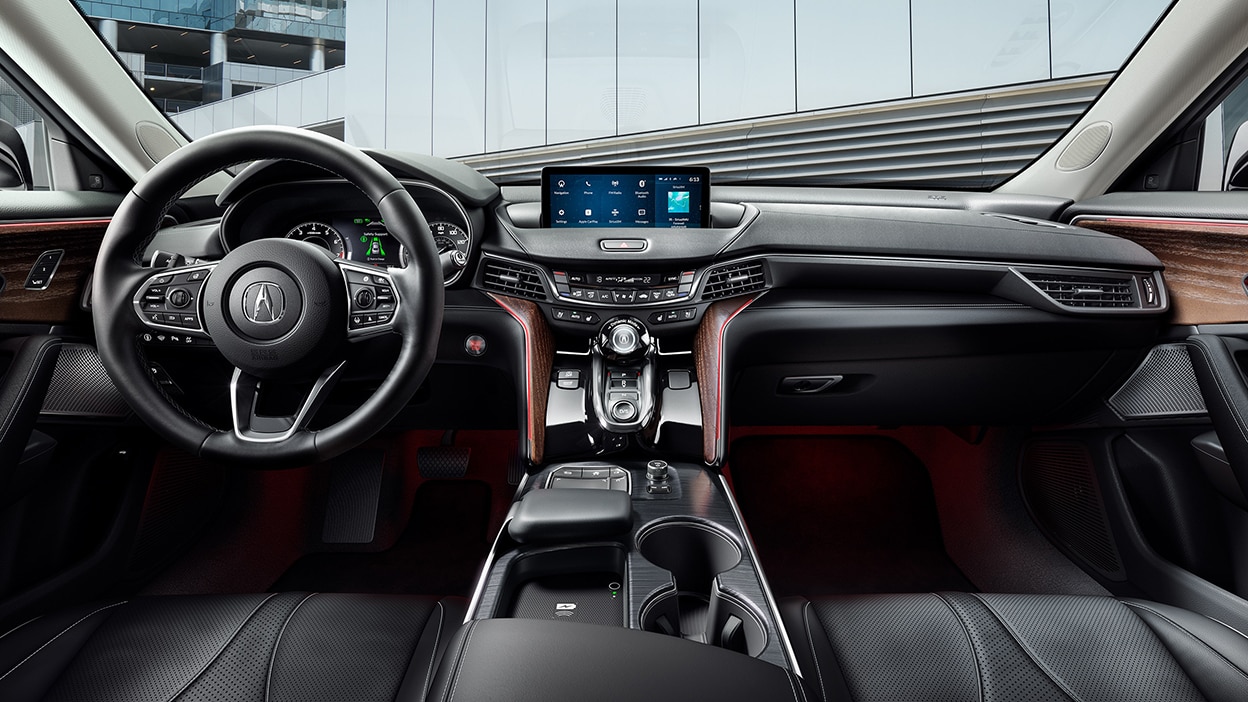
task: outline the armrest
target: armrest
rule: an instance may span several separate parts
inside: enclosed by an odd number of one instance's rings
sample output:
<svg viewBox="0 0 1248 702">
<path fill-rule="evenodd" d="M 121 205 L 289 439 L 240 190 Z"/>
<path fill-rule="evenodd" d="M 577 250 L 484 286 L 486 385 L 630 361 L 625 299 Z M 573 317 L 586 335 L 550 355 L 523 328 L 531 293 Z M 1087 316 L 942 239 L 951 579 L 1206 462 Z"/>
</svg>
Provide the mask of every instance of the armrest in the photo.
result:
<svg viewBox="0 0 1248 702">
<path fill-rule="evenodd" d="M 495 619 L 470 621 L 451 642 L 440 664 L 427 700 L 434 701 L 507 699 L 512 702 L 544 702 L 567 699 L 606 701 L 617 700 L 645 700 L 649 702 L 712 700 L 717 702 L 802 700 L 798 681 L 785 669 L 738 653 L 677 638 L 628 629 L 557 621 Z"/>
<path fill-rule="evenodd" d="M 520 501 L 508 526 L 508 533 L 517 542 L 559 541 L 584 540 L 614 536 L 628 531 L 632 524 L 631 497 L 627 492 L 603 490 L 541 489 L 530 492 Z"/>
</svg>

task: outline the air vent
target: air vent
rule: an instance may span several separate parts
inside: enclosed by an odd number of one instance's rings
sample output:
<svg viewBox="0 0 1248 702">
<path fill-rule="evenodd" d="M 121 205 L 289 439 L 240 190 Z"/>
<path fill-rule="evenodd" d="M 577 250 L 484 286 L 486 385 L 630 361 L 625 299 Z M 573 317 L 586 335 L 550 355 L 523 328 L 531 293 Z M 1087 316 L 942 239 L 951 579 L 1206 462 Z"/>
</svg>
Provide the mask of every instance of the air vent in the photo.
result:
<svg viewBox="0 0 1248 702">
<path fill-rule="evenodd" d="M 1087 276 L 1047 273 L 1029 272 L 1024 274 L 1028 280 L 1055 301 L 1064 306 L 1078 308 L 1132 308 L 1136 306 L 1132 280 L 1128 277 Z"/>
<path fill-rule="evenodd" d="M 733 264 L 713 269 L 708 272 L 702 295 L 704 300 L 720 299 L 762 290 L 766 284 L 764 268 L 761 261 L 752 261 L 744 263 Z"/>
<path fill-rule="evenodd" d="M 487 289 L 516 297 L 539 300 L 546 300 L 545 288 L 539 272 L 532 267 L 496 260 L 488 260 L 485 266 L 482 278 L 482 286 Z"/>
</svg>

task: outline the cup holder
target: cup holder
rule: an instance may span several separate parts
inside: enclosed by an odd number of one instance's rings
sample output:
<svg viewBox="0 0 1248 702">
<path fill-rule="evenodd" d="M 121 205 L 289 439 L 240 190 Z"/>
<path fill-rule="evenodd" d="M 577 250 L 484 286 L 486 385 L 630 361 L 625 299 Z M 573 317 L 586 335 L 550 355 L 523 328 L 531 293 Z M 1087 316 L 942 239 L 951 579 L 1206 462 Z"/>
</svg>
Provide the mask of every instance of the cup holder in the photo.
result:
<svg viewBox="0 0 1248 702">
<path fill-rule="evenodd" d="M 693 519 L 675 519 L 653 522 L 641 528 L 637 537 L 638 552 L 649 562 L 672 573 L 673 587 L 656 594 L 644 603 L 641 612 L 641 625 L 643 629 L 731 649 L 753 656 L 759 655 L 766 646 L 766 631 L 762 620 L 748 601 L 734 593 L 722 591 L 715 580 L 718 575 L 737 566 L 742 558 L 742 551 L 736 539 L 717 525 Z"/>
</svg>

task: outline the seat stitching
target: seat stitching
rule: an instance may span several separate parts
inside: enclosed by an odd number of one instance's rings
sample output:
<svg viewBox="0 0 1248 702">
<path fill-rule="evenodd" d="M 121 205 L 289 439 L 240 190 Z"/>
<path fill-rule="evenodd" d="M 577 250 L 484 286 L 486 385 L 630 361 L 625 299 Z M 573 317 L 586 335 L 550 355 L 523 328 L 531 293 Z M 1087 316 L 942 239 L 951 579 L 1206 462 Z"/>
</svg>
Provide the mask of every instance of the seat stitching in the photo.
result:
<svg viewBox="0 0 1248 702">
<path fill-rule="evenodd" d="M 50 639 L 33 652 L 28 655 L 2 675 L 0 675 L 0 682 L 16 670 L 69 631 L 96 614 L 109 609 L 125 604 L 128 601 L 122 601 L 98 609 L 84 616 L 72 624 Z"/>
<path fill-rule="evenodd" d="M 1064 693 L 1070 698 L 1078 702 L 1082 699 L 1079 697 L 1042 662 L 1038 656 L 1021 638 L 1013 629 L 986 600 L 976 593 L 967 593 L 982 603 L 987 610 L 997 621 L 1011 638 L 1032 661 L 1035 666 L 1044 674 Z"/>
<path fill-rule="evenodd" d="M 444 615 L 444 609 L 443 604 L 440 600 L 437 604 L 439 609 L 439 614 L 438 627 L 435 634 L 435 638 L 426 675 L 425 681 L 422 687 L 422 697 L 427 699 L 436 657 L 438 644 L 443 625 Z"/>
<path fill-rule="evenodd" d="M 302 599 L 288 615 L 280 630 L 272 651 L 265 681 L 265 693 L 264 700 L 266 702 L 270 699 L 271 687 L 271 678 L 276 657 L 281 640 L 285 632 L 287 627 L 297 612 L 306 602 L 319 593 L 310 593 Z"/>
<path fill-rule="evenodd" d="M 183 694 L 203 676 L 214 663 L 218 661 L 228 648 L 231 643 L 236 640 L 243 629 L 265 605 L 280 593 L 273 593 L 260 602 L 246 618 L 241 622 L 236 630 L 226 641 L 212 658 L 203 666 L 199 672 L 169 699 L 174 701 Z"/>
<path fill-rule="evenodd" d="M 470 627 L 465 643 L 461 649 L 457 658 L 457 666 L 449 696 L 446 698 L 446 702 L 451 702 L 454 698 L 462 672 L 464 668 L 464 660 L 466 657 L 472 637 L 475 633 L 475 622 Z"/>
<path fill-rule="evenodd" d="M 1248 443 L 1248 432 L 1245 428 L 1244 423 L 1236 409 L 1224 390 L 1224 386 L 1228 386 L 1226 381 L 1218 367 L 1211 359 L 1212 353 L 1212 348 L 1202 340 L 1189 340 L 1188 344 L 1199 348 L 1201 361 L 1211 371 L 1215 378 L 1215 385 L 1224 404 L 1231 415 L 1235 425 L 1243 439 Z"/>
<path fill-rule="evenodd" d="M 1191 639 L 1199 643 L 1207 649 L 1234 671 L 1241 677 L 1248 681 L 1248 674 L 1247 674 L 1206 642 L 1193 634 L 1188 630 L 1157 610 L 1138 603 L 1123 602 L 1127 607 L 1134 608 L 1149 612 L 1160 618 Z"/>
<path fill-rule="evenodd" d="M 948 599 L 942 593 L 931 593 L 937 598 L 948 608 L 960 625 L 966 637 L 972 660 L 975 665 L 978 689 L 978 698 L 980 702 L 984 702 L 985 698 L 985 687 L 983 677 L 983 672 L 979 662 L 977 651 L 967 623 Z"/>
<path fill-rule="evenodd" d="M 812 603 L 808 600 L 803 610 L 803 617 L 805 621 L 805 626 L 810 649 L 819 681 L 820 686 L 821 698 L 826 702 L 828 699 L 821 668 L 821 664 L 813 642 L 813 636 L 811 632 L 811 623 L 809 615 Z"/>
<path fill-rule="evenodd" d="M 0 642 L 1 642 L 10 635 L 42 618 L 41 616 L 36 616 L 14 627 L 6 632 L 2 635 L 0 635 Z"/>
</svg>

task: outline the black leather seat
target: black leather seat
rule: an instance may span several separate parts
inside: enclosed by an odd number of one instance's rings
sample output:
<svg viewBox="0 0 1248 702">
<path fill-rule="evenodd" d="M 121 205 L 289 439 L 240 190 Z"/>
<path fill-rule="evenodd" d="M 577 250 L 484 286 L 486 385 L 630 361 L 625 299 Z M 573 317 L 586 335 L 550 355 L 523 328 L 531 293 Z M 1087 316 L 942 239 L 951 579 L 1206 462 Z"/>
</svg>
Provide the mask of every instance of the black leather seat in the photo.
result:
<svg viewBox="0 0 1248 702">
<path fill-rule="evenodd" d="M 464 618 L 465 604 L 461 599 L 365 595 L 282 593 L 269 595 L 229 595 L 139 598 L 64 611 L 29 622 L 0 637 L 0 701 L 19 702 L 30 700 L 100 700 L 138 702 L 329 700 L 423 700 L 438 657 Z"/>
<path fill-rule="evenodd" d="M 782 614 L 808 688 L 828 702 L 887 700 L 1008 700 L 1020 702 L 1047 700 L 1207 700 L 1214 702 L 1248 699 L 1248 637 L 1220 623 L 1185 610 L 1144 601 L 1103 597 L 942 593 L 932 594 L 882 595 L 788 600 L 782 604 Z"/>
</svg>

